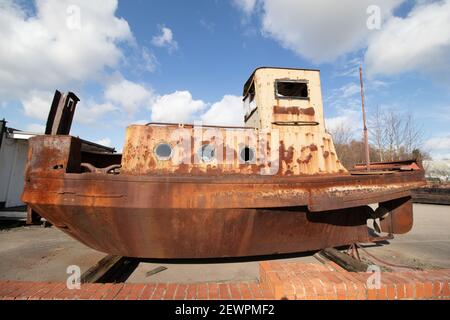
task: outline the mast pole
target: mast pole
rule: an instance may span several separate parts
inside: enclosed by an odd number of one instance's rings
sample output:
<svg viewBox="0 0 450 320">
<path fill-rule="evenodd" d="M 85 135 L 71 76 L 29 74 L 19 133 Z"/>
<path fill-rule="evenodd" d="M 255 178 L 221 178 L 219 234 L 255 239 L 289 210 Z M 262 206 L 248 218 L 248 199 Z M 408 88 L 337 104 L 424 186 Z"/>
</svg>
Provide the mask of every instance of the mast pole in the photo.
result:
<svg viewBox="0 0 450 320">
<path fill-rule="evenodd" d="M 362 69 L 362 65 L 361 64 L 359 68 L 360 78 L 361 94 L 362 104 L 363 124 L 364 138 L 365 158 L 367 171 L 370 171 L 370 160 L 369 149 L 368 136 L 368 132 L 366 124 L 365 102 L 364 90 L 363 79 Z"/>
</svg>

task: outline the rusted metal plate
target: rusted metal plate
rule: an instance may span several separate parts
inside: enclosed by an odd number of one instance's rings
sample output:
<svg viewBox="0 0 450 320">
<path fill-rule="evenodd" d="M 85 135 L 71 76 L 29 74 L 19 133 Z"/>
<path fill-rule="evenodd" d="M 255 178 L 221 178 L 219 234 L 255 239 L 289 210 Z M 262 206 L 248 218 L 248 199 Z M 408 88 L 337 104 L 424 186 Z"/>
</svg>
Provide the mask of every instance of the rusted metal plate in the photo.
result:
<svg viewBox="0 0 450 320">
<path fill-rule="evenodd" d="M 389 233 L 396 234 L 404 234 L 408 232 L 412 229 L 413 225 L 413 203 L 411 197 L 405 197 L 381 203 L 380 202 L 380 206 L 385 207 L 390 213 L 386 218 L 381 220 L 381 227 L 382 231 Z"/>
<path fill-rule="evenodd" d="M 369 203 L 376 203 L 395 199 L 409 194 L 408 186 L 419 185 L 420 181 L 412 181 L 403 185 L 397 181 L 405 177 L 393 176 L 388 180 L 379 179 L 379 183 L 385 186 L 376 188 L 370 185 L 375 179 L 358 179 L 351 177 L 337 177 L 333 180 L 327 182 L 323 177 L 280 179 L 262 179 L 258 176 L 218 178 L 214 177 L 166 177 L 162 176 L 142 177 L 88 173 L 82 174 L 66 174 L 62 176 L 39 177 L 35 176 L 29 178 L 24 191 L 23 201 L 33 203 L 43 201 L 54 203 L 66 201 L 88 205 L 93 204 L 107 206 L 133 207 L 170 208 L 270 208 L 296 206 L 308 206 L 309 210 L 318 212 L 329 210 L 359 206 Z M 59 198 L 62 194 L 66 198 Z"/>
<path fill-rule="evenodd" d="M 186 209 L 114 208 L 56 205 L 37 205 L 32 207 L 68 234 L 94 249 L 116 255 L 146 258 L 199 258 L 248 256 L 307 251 L 333 246 L 368 241 L 368 236 L 365 216 L 358 213 L 358 208 L 317 214 L 311 213 L 304 208 L 292 208 L 288 210 L 239 209 L 204 209 L 190 210 Z"/>
<path fill-rule="evenodd" d="M 65 94 L 63 94 L 56 89 L 54 96 L 47 121 L 46 127 L 45 134 L 52 135 L 69 135 L 71 127 L 76 107 L 76 106 L 80 99 L 72 92 Z"/>
<path fill-rule="evenodd" d="M 27 163 L 25 176 L 30 177 L 34 175 L 39 175 L 39 173 L 52 174 L 71 172 L 81 172 L 80 162 L 81 154 L 81 140 L 68 136 L 37 136 L 30 138 L 29 143 L 28 161 Z"/>
<path fill-rule="evenodd" d="M 197 128 L 190 126 L 175 128 L 171 126 L 150 126 L 134 125 L 127 128 L 127 131 L 122 160 L 122 173 L 130 175 L 175 174 L 202 175 L 233 175 L 240 174 L 245 175 L 258 174 L 286 176 L 297 175 L 331 174 L 345 171 L 337 158 L 331 138 L 328 134 L 311 133 L 307 130 L 301 130 L 302 143 L 295 143 L 291 140 L 298 137 L 285 128 L 267 133 L 253 129 L 234 129 L 202 127 Z M 213 160 L 206 162 L 199 157 L 203 145 L 210 145 L 214 150 L 215 154 Z M 171 156 L 160 160 L 156 153 L 156 148 L 161 144 L 169 144 L 172 150 Z M 241 153 L 244 148 L 252 149 L 255 155 L 254 160 L 247 162 L 243 161 Z"/>
<path fill-rule="evenodd" d="M 373 170 L 396 170 L 405 171 L 422 170 L 415 160 L 406 160 L 404 161 L 387 162 L 379 163 L 371 163 L 370 165 L 370 169 Z M 355 171 L 356 170 L 363 170 L 367 168 L 366 164 L 358 164 L 354 166 Z"/>
</svg>

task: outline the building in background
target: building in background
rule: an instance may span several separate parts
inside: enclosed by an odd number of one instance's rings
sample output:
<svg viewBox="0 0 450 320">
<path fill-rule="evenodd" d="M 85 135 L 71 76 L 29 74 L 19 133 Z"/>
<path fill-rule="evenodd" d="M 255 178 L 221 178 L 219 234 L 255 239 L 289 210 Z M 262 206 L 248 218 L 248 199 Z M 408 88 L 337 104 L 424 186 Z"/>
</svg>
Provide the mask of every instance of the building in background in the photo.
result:
<svg viewBox="0 0 450 320">
<path fill-rule="evenodd" d="M 0 120 L 0 209 L 7 208 L 12 208 L 22 206 L 25 204 L 21 201 L 21 196 L 24 184 L 24 173 L 27 159 L 28 149 L 28 139 L 38 134 L 35 133 L 25 132 L 12 128 L 8 128 L 5 120 Z"/>
<path fill-rule="evenodd" d="M 442 183 L 446 183 L 450 182 L 450 160 L 424 160 L 423 162 L 423 166 L 425 170 L 426 174 L 426 178 L 429 180 L 433 180 L 438 181 Z"/>
<path fill-rule="evenodd" d="M 7 123 L 4 119 L 0 121 L 0 209 L 16 208 L 25 205 L 21 200 L 24 184 L 24 176 L 28 153 L 28 140 L 32 137 L 42 134 L 22 131 L 14 128 L 7 127 Z M 89 141 L 82 140 L 83 144 L 83 151 L 100 152 L 115 153 L 115 149 L 110 147 L 103 146 Z"/>
</svg>

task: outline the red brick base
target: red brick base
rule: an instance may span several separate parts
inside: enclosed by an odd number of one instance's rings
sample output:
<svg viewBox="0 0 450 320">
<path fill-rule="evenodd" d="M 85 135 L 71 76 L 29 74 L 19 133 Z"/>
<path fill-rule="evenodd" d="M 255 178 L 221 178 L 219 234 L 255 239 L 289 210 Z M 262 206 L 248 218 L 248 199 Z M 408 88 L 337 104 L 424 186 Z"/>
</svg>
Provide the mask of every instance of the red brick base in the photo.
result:
<svg viewBox="0 0 450 320">
<path fill-rule="evenodd" d="M 269 290 L 273 295 L 274 299 L 282 299 L 321 300 L 325 299 L 340 300 L 371 300 L 380 299 L 384 300 L 413 299 L 450 299 L 449 287 L 450 277 L 450 269 L 403 272 L 383 272 L 380 276 L 380 287 L 376 289 L 369 289 L 366 283 L 371 273 L 360 273 L 348 272 L 334 264 L 321 265 L 317 264 L 291 263 L 261 262 L 260 267 L 260 277 L 261 285 Z"/>
<path fill-rule="evenodd" d="M 160 300 L 175 299 L 184 300 L 231 299 L 235 300 L 248 299 L 336 299 L 340 300 L 393 299 L 450 299 L 449 283 L 450 279 L 450 269 L 426 271 L 382 273 L 381 278 L 381 287 L 377 289 L 368 289 L 366 282 L 370 274 L 366 273 L 353 273 L 345 271 L 333 263 L 319 264 L 263 262 L 260 265 L 260 282 L 238 282 L 182 284 L 173 283 L 151 284 L 82 284 L 80 290 L 69 290 L 64 283 L 5 281 L 0 281 L 0 299 L 69 299 L 140 300 Z"/>
</svg>

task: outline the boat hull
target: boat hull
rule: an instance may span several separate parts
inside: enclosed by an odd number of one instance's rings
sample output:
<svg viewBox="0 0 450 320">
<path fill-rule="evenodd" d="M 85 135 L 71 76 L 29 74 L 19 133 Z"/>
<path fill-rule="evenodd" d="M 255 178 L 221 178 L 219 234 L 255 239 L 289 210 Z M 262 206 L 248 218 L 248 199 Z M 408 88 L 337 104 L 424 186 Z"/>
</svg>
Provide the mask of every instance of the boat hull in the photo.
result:
<svg viewBox="0 0 450 320">
<path fill-rule="evenodd" d="M 392 234 L 408 232 L 412 226 L 412 209 L 409 191 L 424 184 L 424 170 L 374 173 L 361 172 L 356 175 L 348 173 L 336 174 L 277 176 L 265 176 L 249 174 L 205 175 L 176 174 L 150 175 L 114 174 L 114 171 L 102 170 L 83 172 L 81 164 L 87 160 L 78 139 L 67 136 L 45 136 L 32 138 L 22 200 L 40 215 L 65 232 L 92 248 L 111 254 L 143 258 L 211 258 L 265 255 L 306 251 L 369 241 L 367 220 L 374 217 L 374 210 L 367 205 L 378 204 L 386 209 L 380 211 L 389 214 L 381 225 L 384 231 Z M 118 159 L 109 155 L 96 155 L 89 167 L 99 166 L 104 167 L 117 166 Z"/>
<path fill-rule="evenodd" d="M 384 178 L 384 184 L 363 186 L 364 177 L 335 177 L 332 189 L 327 189 L 324 177 L 308 177 L 268 182 L 256 177 L 230 179 L 181 177 L 140 177 L 86 173 L 82 174 L 58 174 L 43 176 L 31 176 L 26 183 L 23 198 L 37 213 L 68 234 L 90 247 L 110 254 L 142 258 L 210 258 L 266 255 L 307 251 L 369 241 L 367 222 L 374 210 L 366 205 L 370 203 L 391 204 L 388 209 L 399 214 L 390 223 L 387 229 L 398 224 L 402 227 L 398 233 L 406 233 L 412 226 L 412 209 L 406 183 L 399 185 L 398 177 Z"/>
<path fill-rule="evenodd" d="M 307 251 L 359 242 L 367 242 L 369 238 L 367 226 L 367 210 L 363 207 L 328 212 L 319 214 L 310 212 L 304 207 L 283 210 L 265 209 L 200 209 L 196 210 L 176 209 L 151 209 L 86 207 L 74 206 L 32 205 L 32 208 L 60 229 L 88 246 L 97 250 L 116 255 L 143 258 L 200 258 L 254 256 Z"/>
</svg>

